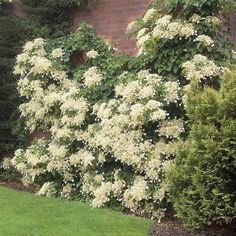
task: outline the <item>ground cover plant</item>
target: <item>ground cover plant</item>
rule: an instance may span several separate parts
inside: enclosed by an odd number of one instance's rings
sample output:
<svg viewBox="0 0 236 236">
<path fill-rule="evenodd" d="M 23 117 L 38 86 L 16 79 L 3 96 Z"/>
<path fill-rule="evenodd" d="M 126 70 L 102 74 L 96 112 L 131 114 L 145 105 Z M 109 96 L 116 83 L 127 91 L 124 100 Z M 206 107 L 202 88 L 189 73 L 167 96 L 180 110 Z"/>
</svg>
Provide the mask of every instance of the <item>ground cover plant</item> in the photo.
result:
<svg viewBox="0 0 236 236">
<path fill-rule="evenodd" d="M 132 216 L 126 216 L 117 212 L 112 211 L 108 209 L 91 209 L 89 205 L 87 204 L 76 202 L 72 202 L 56 199 L 49 199 L 35 196 L 29 193 L 19 192 L 2 187 L 0 187 L 0 214 L 1 218 L 0 227 L 0 234 L 10 236 L 34 235 L 41 236 L 63 236 L 67 235 L 96 236 L 143 236 L 147 235 L 149 226 L 152 222 L 150 220 L 139 218 Z"/>
</svg>

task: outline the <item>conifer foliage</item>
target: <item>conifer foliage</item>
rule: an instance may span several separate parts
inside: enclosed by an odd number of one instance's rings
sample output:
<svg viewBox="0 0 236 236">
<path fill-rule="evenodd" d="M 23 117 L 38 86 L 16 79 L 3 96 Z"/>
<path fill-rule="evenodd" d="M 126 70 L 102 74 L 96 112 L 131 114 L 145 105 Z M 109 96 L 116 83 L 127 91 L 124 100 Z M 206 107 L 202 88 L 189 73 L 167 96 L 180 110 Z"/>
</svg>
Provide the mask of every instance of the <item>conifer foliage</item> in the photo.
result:
<svg viewBox="0 0 236 236">
<path fill-rule="evenodd" d="M 236 203 L 236 139 L 235 135 L 236 129 L 236 70 L 235 68 L 228 72 L 223 76 L 221 89 L 217 91 L 207 86 L 202 92 L 197 85 L 193 83 L 187 99 L 187 111 L 190 119 L 191 129 L 188 139 L 183 143 L 179 147 L 175 164 L 169 171 L 170 194 L 177 212 L 177 216 L 183 220 L 188 227 L 195 229 L 215 223 L 230 223 L 235 216 L 236 210 L 235 201 Z"/>
</svg>

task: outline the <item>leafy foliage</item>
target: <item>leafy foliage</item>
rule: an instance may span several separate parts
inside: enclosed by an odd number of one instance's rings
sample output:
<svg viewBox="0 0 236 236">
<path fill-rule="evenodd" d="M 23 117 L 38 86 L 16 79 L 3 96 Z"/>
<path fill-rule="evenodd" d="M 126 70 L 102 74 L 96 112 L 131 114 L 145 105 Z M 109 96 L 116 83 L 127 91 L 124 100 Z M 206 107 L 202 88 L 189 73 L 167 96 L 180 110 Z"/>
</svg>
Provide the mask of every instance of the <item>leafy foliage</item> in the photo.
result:
<svg viewBox="0 0 236 236">
<path fill-rule="evenodd" d="M 207 85 L 219 87 L 219 76 L 222 72 L 226 61 L 231 59 L 231 48 L 226 34 L 221 34 L 222 29 L 219 14 L 223 8 L 222 1 L 170 1 L 165 4 L 157 1 L 134 25 L 139 50 L 138 57 L 114 56 L 112 46 L 98 38 L 89 26 L 83 24 L 76 33 L 68 34 L 71 21 L 68 12 L 81 1 L 36 1 L 22 0 L 33 20 L 42 30 L 41 34 L 48 39 L 40 38 L 27 42 L 23 48 L 23 52 L 17 56 L 17 64 L 14 71 L 21 76 L 18 85 L 19 94 L 25 99 L 19 108 L 26 121 L 26 126 L 32 131 L 37 130 L 48 131 L 52 134 L 49 140 L 38 140 L 25 150 L 21 149 L 17 150 L 12 161 L 5 160 L 4 164 L 11 163 L 23 176 L 23 183 L 35 183 L 39 188 L 39 195 L 92 199 L 92 206 L 99 207 L 106 205 L 120 209 L 128 209 L 138 214 L 143 214 L 161 219 L 168 205 L 166 178 L 165 173 L 175 157 L 177 141 L 185 130 L 186 114 L 184 108 L 186 102 L 185 89 L 187 92 L 189 82 L 196 79 L 200 89 Z M 214 112 L 215 99 L 211 99 L 211 107 L 192 106 L 193 110 L 198 108 L 202 115 L 210 115 L 205 120 L 209 119 Z M 209 123 L 206 128 L 199 126 L 195 133 L 200 140 L 198 131 L 203 129 L 203 137 L 208 137 L 206 133 L 211 132 L 210 137 L 214 135 L 219 139 L 220 135 L 214 133 L 218 126 L 211 128 Z M 206 145 L 213 152 L 216 145 L 211 143 Z M 187 98 L 187 110 L 192 120 L 190 109 Z M 202 143 L 196 148 L 201 149 Z"/>
<path fill-rule="evenodd" d="M 21 48 L 26 41 L 31 38 L 34 38 L 37 34 L 34 29 L 34 25 L 33 25 L 27 20 L 20 19 L 16 17 L 6 15 L 0 17 L 0 30 L 1 34 L 0 39 L 0 104 L 1 108 L 0 121 L 0 140 L 1 145 L 0 150 L 1 155 L 4 150 L 8 149 L 12 149 L 16 144 L 18 145 L 24 143 L 26 131 L 19 126 L 22 122 L 19 120 L 18 122 L 19 113 L 17 108 L 22 101 L 19 100 L 16 81 L 17 81 L 17 76 L 13 75 L 13 68 L 15 64 L 15 59 Z M 12 134 L 12 129 L 14 130 Z"/>
<path fill-rule="evenodd" d="M 186 83 L 182 69 L 182 64 L 186 61 L 191 60 L 196 54 L 200 54 L 206 56 L 210 59 L 214 60 L 218 65 L 223 65 L 231 56 L 231 46 L 228 35 L 227 27 L 222 29 L 222 23 L 220 13 L 221 9 L 224 13 L 225 9 L 221 2 L 220 2 L 213 6 L 209 6 L 211 10 L 210 12 L 205 12 L 201 9 L 206 9 L 209 4 L 209 1 L 195 1 L 193 5 L 188 1 L 157 1 L 149 11 L 149 12 L 153 11 L 147 20 L 139 19 L 136 23 L 134 32 L 138 35 L 145 29 L 145 34 L 138 38 L 139 47 L 143 52 L 137 59 L 138 66 L 148 67 L 153 71 L 157 71 L 160 75 L 165 76 L 176 77 L 182 84 Z M 181 24 L 188 32 L 193 26 L 193 31 L 192 35 L 175 35 L 175 31 Z M 197 37 L 202 35 L 207 36 L 214 40 L 214 45 L 207 45 L 202 42 L 197 40 Z M 156 24 L 157 21 L 163 22 L 163 29 L 168 29 L 168 24 L 170 27 L 168 32 L 158 32 Z M 198 12 L 187 8 L 194 5 Z M 210 1 L 212 4 L 218 1 Z M 179 3 L 183 7 L 179 8 Z M 175 12 L 179 10 L 179 15 Z M 166 19 L 171 17 L 171 21 Z M 147 11 L 147 16 L 149 15 Z M 170 35 L 165 35 L 165 33 Z"/>
<path fill-rule="evenodd" d="M 138 214 L 145 214 L 159 219 L 163 217 L 166 207 L 164 175 L 165 169 L 174 157 L 176 143 L 184 129 L 184 123 L 178 114 L 174 113 L 176 108 L 180 106 L 181 98 L 181 89 L 176 81 L 164 80 L 156 74 L 152 74 L 147 70 L 137 71 L 125 71 L 127 63 L 132 59 L 121 56 L 114 56 L 112 46 L 97 37 L 91 27 L 83 24 L 77 31 L 66 37 L 50 40 L 39 38 L 26 43 L 23 49 L 23 53 L 18 55 L 15 73 L 22 75 L 17 86 L 22 97 L 26 97 L 26 101 L 19 107 L 31 132 L 37 129 L 50 131 L 52 135 L 50 141 L 39 140 L 25 150 L 17 150 L 11 163 L 23 176 L 23 182 L 36 184 L 39 188 L 39 194 L 49 196 L 53 195 L 71 198 L 91 198 L 93 207 L 100 207 L 106 205 L 121 209 L 128 209 Z M 77 60 L 77 64 L 73 62 L 75 56 Z"/>
<path fill-rule="evenodd" d="M 77 0 L 65 1 L 34 1 L 22 0 L 22 2 L 27 9 L 26 10 L 30 17 L 24 19 L 11 15 L 9 9 L 11 1 L 6 1 L 0 2 L 0 30 L 1 34 L 0 39 L 0 102 L 2 109 L 0 116 L 0 155 L 1 157 L 6 150 L 11 150 L 24 144 L 28 131 L 22 128 L 24 125 L 24 121 L 19 118 L 18 106 L 22 101 L 18 95 L 16 82 L 18 77 L 13 74 L 13 68 L 15 64 L 15 59 L 17 55 L 26 41 L 40 36 L 49 37 L 55 37 L 63 35 L 70 32 L 71 24 L 71 16 L 70 11 L 73 7 L 82 5 L 82 1 Z"/>
<path fill-rule="evenodd" d="M 235 3 L 233 1 L 229 0 L 197 0 L 199 1 L 193 0 L 168 0 L 170 1 L 155 0 L 153 4 L 159 7 L 167 13 L 173 13 L 178 16 L 178 15 L 185 16 L 189 16 L 192 14 L 196 13 L 202 15 L 202 16 L 217 15 L 223 10 L 224 12 L 228 12 L 232 11 L 235 7 Z"/>
<path fill-rule="evenodd" d="M 84 0 L 44 0 L 40 1 L 36 0 L 20 0 L 25 8 L 26 12 L 28 13 L 32 20 L 33 20 L 40 26 L 38 27 L 43 27 L 45 31 L 45 35 L 40 36 L 47 37 L 58 37 L 70 33 L 72 24 L 72 18 L 71 9 L 82 5 L 85 3 Z"/>
<path fill-rule="evenodd" d="M 191 130 L 186 142 L 182 143 L 179 147 L 175 164 L 169 171 L 168 178 L 170 182 L 170 195 L 179 218 L 182 219 L 187 226 L 193 229 L 198 229 L 204 226 L 209 226 L 215 223 L 230 223 L 235 216 L 236 210 L 235 204 L 236 200 L 236 142 L 235 136 L 236 128 L 236 104 L 235 99 L 236 71 L 234 67 L 231 72 L 227 72 L 222 79 L 222 88 L 218 91 L 206 87 L 202 92 L 197 84 L 193 82 L 191 91 L 188 94 L 187 110 L 191 125 Z"/>
</svg>

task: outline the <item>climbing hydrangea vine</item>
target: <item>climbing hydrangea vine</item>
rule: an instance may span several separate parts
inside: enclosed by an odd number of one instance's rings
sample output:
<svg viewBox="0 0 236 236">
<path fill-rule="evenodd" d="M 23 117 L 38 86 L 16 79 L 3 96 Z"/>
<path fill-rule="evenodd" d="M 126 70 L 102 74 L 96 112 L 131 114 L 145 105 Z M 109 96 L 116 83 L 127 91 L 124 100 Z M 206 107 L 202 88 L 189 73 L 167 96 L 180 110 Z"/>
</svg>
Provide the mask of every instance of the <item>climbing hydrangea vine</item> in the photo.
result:
<svg viewBox="0 0 236 236">
<path fill-rule="evenodd" d="M 93 207 L 111 206 L 128 210 L 136 214 L 145 215 L 156 218 L 160 220 L 165 214 L 167 203 L 166 194 L 168 190 L 165 175 L 175 156 L 177 144 L 186 127 L 183 102 L 186 86 L 193 77 L 204 82 L 218 77 L 223 68 L 217 63 L 211 53 L 209 59 L 205 54 L 213 49 L 216 45 L 214 39 L 198 26 L 199 23 L 218 28 L 221 20 L 214 16 L 200 16 L 195 14 L 187 19 L 179 19 L 169 15 L 162 14 L 155 8 L 150 8 L 139 22 L 130 24 L 129 29 L 135 27 L 137 37 L 138 57 L 126 60 L 122 63 L 123 59 L 114 56 L 110 45 L 98 39 L 86 27 L 89 37 L 100 42 L 90 44 L 83 27 L 76 33 L 60 42 L 52 42 L 39 38 L 25 44 L 22 54 L 18 55 L 15 73 L 20 75 L 18 86 L 19 94 L 27 99 L 19 108 L 22 114 L 27 119 L 27 127 L 32 131 L 40 129 L 50 133 L 50 139 L 43 139 L 37 140 L 25 150 L 17 150 L 11 164 L 23 175 L 23 182 L 36 184 L 39 189 L 38 194 L 49 196 L 59 196 L 69 198 L 89 198 Z M 172 62 L 173 58 L 179 58 L 178 51 L 172 55 L 168 64 L 163 65 L 157 55 L 161 48 L 171 45 L 188 45 L 181 48 L 182 57 Z M 76 51 L 80 53 L 80 59 L 83 63 L 75 68 L 71 62 Z M 199 48 L 193 53 L 188 53 L 188 47 Z M 113 64 L 114 60 L 119 60 L 118 66 Z M 164 64 L 167 58 L 162 57 Z"/>
</svg>

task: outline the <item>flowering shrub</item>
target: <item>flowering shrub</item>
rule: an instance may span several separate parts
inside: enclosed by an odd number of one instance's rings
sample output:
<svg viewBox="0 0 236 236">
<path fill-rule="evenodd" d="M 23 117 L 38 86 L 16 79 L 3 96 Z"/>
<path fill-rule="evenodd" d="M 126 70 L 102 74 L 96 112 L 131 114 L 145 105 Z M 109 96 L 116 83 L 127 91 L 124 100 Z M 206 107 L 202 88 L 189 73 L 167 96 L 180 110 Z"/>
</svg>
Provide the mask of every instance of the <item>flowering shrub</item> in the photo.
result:
<svg viewBox="0 0 236 236">
<path fill-rule="evenodd" d="M 19 108 L 23 116 L 27 118 L 26 125 L 32 132 L 36 129 L 50 130 L 52 136 L 50 141 L 38 140 L 25 150 L 17 150 L 13 159 L 12 163 L 23 176 L 23 183 L 34 183 L 40 186 L 39 194 L 48 196 L 55 195 L 65 197 L 72 197 L 76 195 L 90 196 L 92 200 L 92 206 L 99 207 L 106 205 L 120 205 L 138 214 L 144 214 L 160 218 L 164 215 L 165 207 L 165 170 L 170 164 L 175 154 L 176 143 L 184 129 L 184 121 L 170 110 L 175 107 L 178 111 L 181 101 L 182 91 L 177 81 L 171 79 L 165 80 L 158 75 L 145 70 L 137 72 L 119 72 L 114 76 L 114 69 L 106 69 L 108 59 L 119 60 L 113 56 L 111 47 L 99 40 L 95 47 L 85 48 L 91 31 L 87 26 L 82 26 L 80 30 L 71 36 L 56 43 L 39 38 L 26 43 L 23 49 L 23 53 L 18 55 L 15 73 L 20 74 L 21 78 L 18 83 L 19 94 L 27 99 Z M 80 65 L 74 70 L 69 63 L 71 55 L 81 47 L 85 53 L 85 63 Z M 81 42 L 84 37 L 84 44 L 71 49 L 74 41 Z M 105 90 L 100 91 L 111 84 L 110 76 L 113 76 L 114 83 Z M 110 93 L 105 98 L 106 91 Z M 98 95 L 102 92 L 104 97 Z"/>
<path fill-rule="evenodd" d="M 175 157 L 177 142 L 185 130 L 183 99 L 184 92 L 183 85 L 187 84 L 193 75 L 203 83 L 212 77 L 217 79 L 222 70 L 221 63 L 214 60 L 216 56 L 223 55 L 222 59 L 227 58 L 229 52 L 212 52 L 212 47 L 216 47 L 216 42 L 198 24 L 210 26 L 218 31 L 220 22 L 218 18 L 211 16 L 202 17 L 196 14 L 186 19 L 177 19 L 170 15 L 161 14 L 154 8 L 149 10 L 141 20 L 135 24 L 137 31 L 137 45 L 139 49 L 139 56 L 131 60 L 124 57 L 115 57 L 111 46 L 96 38 L 90 28 L 83 26 L 74 34 L 62 39 L 50 41 L 39 38 L 29 42 L 24 46 L 22 54 L 18 55 L 15 73 L 21 76 L 18 85 L 19 94 L 27 99 L 20 107 L 21 115 L 27 118 L 27 126 L 32 132 L 36 129 L 47 130 L 51 132 L 51 140 L 38 140 L 25 150 L 17 150 L 15 156 L 11 162 L 22 175 L 24 183 L 34 183 L 39 186 L 39 194 L 49 196 L 53 195 L 70 198 L 77 197 L 90 198 L 93 207 L 100 207 L 105 205 L 127 209 L 137 214 L 142 214 L 160 219 L 164 216 L 167 205 L 166 193 L 167 189 L 165 174 Z M 79 53 L 82 64 L 75 66 L 71 62 L 75 53 Z M 195 51 L 187 50 L 194 47 Z M 209 57 L 204 55 L 209 53 Z"/>
<path fill-rule="evenodd" d="M 153 6 L 148 10 L 144 16 L 135 22 L 132 22 L 128 28 L 137 38 L 138 56 L 136 60 L 139 66 L 146 67 L 162 76 L 169 77 L 174 77 L 179 80 L 181 85 L 188 83 L 183 73 L 182 67 L 185 62 L 192 60 L 195 55 L 201 55 L 214 62 L 217 67 L 222 66 L 231 56 L 231 48 L 227 38 L 228 33 L 221 28 L 222 23 L 219 12 L 221 9 L 223 12 L 223 7 L 222 3 L 212 4 L 211 8 L 211 12 L 206 12 L 201 8 L 208 9 L 208 1 L 201 1 L 199 8 L 198 7 L 198 3 L 194 4 L 194 8 L 188 7 L 189 1 L 166 1 L 165 2 L 156 0 L 158 1 L 154 1 Z"/>
</svg>

